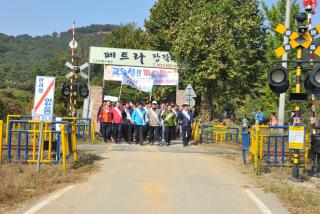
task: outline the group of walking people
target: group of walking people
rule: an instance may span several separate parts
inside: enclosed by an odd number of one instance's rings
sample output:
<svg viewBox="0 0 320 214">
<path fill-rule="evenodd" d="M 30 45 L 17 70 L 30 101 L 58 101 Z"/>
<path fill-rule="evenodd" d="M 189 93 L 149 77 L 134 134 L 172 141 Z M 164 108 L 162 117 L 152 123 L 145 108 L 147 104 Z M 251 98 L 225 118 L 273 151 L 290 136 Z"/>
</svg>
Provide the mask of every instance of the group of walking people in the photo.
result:
<svg viewBox="0 0 320 214">
<path fill-rule="evenodd" d="M 148 139 L 150 145 L 170 145 L 172 139 L 176 139 L 181 132 L 182 142 L 183 140 L 183 146 L 188 146 L 191 135 L 191 126 L 194 120 L 194 114 L 190 109 L 188 104 L 186 103 L 182 105 L 182 109 L 177 105 L 163 103 L 160 107 L 156 101 L 151 102 L 147 102 L 144 106 L 140 103 L 135 104 L 127 103 L 123 106 L 119 100 L 113 107 L 111 101 L 106 100 L 99 109 L 97 118 L 97 122 L 100 122 L 100 133 L 106 143 L 109 139 L 113 141 L 117 144 L 120 144 L 123 138 L 127 143 L 132 144 L 134 138 L 136 144 L 145 145 Z"/>
</svg>

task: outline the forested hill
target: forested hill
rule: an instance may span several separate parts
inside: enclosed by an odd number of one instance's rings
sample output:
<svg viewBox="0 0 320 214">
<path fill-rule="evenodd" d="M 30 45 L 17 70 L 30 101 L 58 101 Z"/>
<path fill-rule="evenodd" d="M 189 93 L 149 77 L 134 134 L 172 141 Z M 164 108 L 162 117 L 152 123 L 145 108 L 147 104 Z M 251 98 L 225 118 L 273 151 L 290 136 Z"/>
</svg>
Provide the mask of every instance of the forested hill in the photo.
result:
<svg viewBox="0 0 320 214">
<path fill-rule="evenodd" d="M 68 58 L 69 50 L 69 45 L 68 45 L 72 38 L 72 34 L 70 30 L 59 33 L 55 32 L 50 35 L 32 37 L 28 35 L 10 36 L 0 33 L 0 79 L 1 85 L 6 84 L 14 84 L 20 80 L 33 80 L 36 75 L 48 75 L 56 74 L 55 72 L 63 71 L 64 67 L 54 62 L 60 61 L 62 62 L 61 58 Z M 91 25 L 86 27 L 76 28 L 76 39 L 79 43 L 79 47 L 77 50 L 80 59 L 86 57 L 88 53 L 88 46 L 94 46 L 101 45 L 104 40 L 105 34 L 118 27 L 118 26 L 106 24 L 108 25 Z"/>
</svg>

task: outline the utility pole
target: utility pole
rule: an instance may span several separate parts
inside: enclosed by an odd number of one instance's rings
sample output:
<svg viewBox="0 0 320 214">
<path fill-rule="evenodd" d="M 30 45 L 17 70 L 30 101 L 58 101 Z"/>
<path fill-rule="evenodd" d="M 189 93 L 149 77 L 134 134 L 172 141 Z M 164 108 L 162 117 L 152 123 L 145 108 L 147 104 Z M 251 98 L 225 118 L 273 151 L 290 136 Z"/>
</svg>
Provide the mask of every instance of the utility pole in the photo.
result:
<svg viewBox="0 0 320 214">
<path fill-rule="evenodd" d="M 285 107 L 285 101 L 286 95 L 287 94 L 284 93 L 280 94 L 279 101 L 278 119 L 278 123 L 281 127 L 282 126 L 284 125 Z M 288 29 L 290 28 L 290 24 L 291 8 L 291 0 L 286 0 L 286 6 L 285 21 L 285 25 L 287 28 Z M 288 59 L 288 53 L 285 53 L 282 57 L 282 61 L 287 61 Z M 284 36 L 284 45 L 288 43 L 289 42 L 289 38 L 286 36 Z M 287 68 L 287 62 L 283 62 L 282 65 L 285 68 Z"/>
<path fill-rule="evenodd" d="M 72 77 L 71 79 L 70 77 L 70 92 L 71 90 L 69 102 L 70 108 L 70 116 L 72 117 L 76 116 L 75 113 L 75 106 L 74 99 L 73 86 L 74 78 L 76 81 L 76 77 Z M 69 45 L 70 46 L 71 56 L 71 64 L 74 65 L 74 57 L 75 49 L 77 48 L 77 44 L 75 40 L 75 21 L 73 22 L 72 31 L 72 40 Z"/>
</svg>

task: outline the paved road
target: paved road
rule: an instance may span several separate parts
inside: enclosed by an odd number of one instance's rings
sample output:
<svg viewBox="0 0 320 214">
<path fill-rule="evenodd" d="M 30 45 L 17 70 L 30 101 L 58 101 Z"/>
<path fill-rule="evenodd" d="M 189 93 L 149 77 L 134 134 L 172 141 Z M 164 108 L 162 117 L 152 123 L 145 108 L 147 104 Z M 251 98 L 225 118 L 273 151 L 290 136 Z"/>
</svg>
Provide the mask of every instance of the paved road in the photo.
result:
<svg viewBox="0 0 320 214">
<path fill-rule="evenodd" d="M 209 155 L 203 151 L 207 149 L 194 146 L 184 149 L 179 145 L 174 145 L 169 148 L 165 147 L 114 145 L 102 153 L 103 158 L 100 162 L 102 166 L 101 171 L 91 176 L 87 182 L 74 185 L 52 195 L 49 199 L 44 199 L 19 212 L 24 213 L 29 209 L 28 214 L 36 213 L 55 214 L 82 214 L 92 213 L 121 214 L 194 214 L 225 213 L 230 214 L 245 213 L 287 213 L 274 196 L 251 187 L 247 177 L 239 172 L 218 155 Z M 217 153 L 229 153 L 234 150 L 216 148 Z M 94 150 L 104 150 L 105 145 L 88 147 Z M 213 154 L 215 149 L 210 149 Z"/>
</svg>

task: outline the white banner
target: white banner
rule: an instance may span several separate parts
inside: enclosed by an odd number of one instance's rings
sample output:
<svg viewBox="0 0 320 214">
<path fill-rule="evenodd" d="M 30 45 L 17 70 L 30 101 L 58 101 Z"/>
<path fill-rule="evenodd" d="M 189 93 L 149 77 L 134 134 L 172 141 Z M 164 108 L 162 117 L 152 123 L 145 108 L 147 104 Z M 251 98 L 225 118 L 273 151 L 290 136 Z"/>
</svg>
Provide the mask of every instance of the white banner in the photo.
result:
<svg viewBox="0 0 320 214">
<path fill-rule="evenodd" d="M 130 86 L 139 90 L 142 91 L 150 93 L 152 92 L 153 84 L 153 79 L 147 78 L 141 78 L 133 77 L 127 74 L 122 75 L 123 79 L 122 80 L 122 84 Z"/>
<path fill-rule="evenodd" d="M 32 110 L 32 116 L 34 120 L 48 121 L 52 121 L 53 115 L 54 100 L 55 84 L 55 78 L 53 77 L 37 76 L 36 79 L 35 91 L 34 106 Z"/>
<path fill-rule="evenodd" d="M 178 71 L 177 69 L 171 69 L 153 68 L 139 67 L 121 66 L 105 65 L 104 70 L 104 80 L 118 81 L 122 81 L 122 77 L 124 74 L 128 74 L 135 79 L 138 78 L 148 79 L 152 79 L 154 80 L 153 85 L 178 85 L 179 78 Z"/>
<path fill-rule="evenodd" d="M 120 65 L 129 66 L 144 67 L 167 68 L 178 68 L 177 62 L 175 60 L 168 52 L 151 50 L 145 50 L 125 49 L 102 47 L 90 47 L 89 60 L 90 63 L 97 64 Z"/>
</svg>

